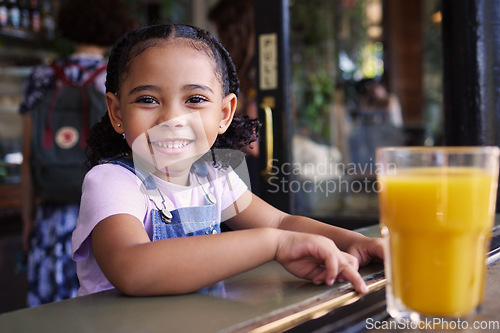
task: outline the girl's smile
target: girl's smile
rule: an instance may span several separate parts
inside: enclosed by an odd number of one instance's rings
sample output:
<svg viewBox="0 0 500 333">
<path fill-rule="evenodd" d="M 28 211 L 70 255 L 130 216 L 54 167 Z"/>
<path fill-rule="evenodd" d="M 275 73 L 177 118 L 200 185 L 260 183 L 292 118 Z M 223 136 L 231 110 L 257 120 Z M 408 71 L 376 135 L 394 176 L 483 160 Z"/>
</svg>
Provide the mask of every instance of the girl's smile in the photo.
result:
<svg viewBox="0 0 500 333">
<path fill-rule="evenodd" d="M 155 146 L 174 151 L 185 147 L 195 141 L 192 140 L 180 139 L 174 139 L 172 140 L 154 141 L 150 143 L 154 146 Z"/>
<path fill-rule="evenodd" d="M 200 137 L 199 134 L 205 132 L 201 129 L 203 126 L 198 112 L 194 112 L 189 114 L 177 117 L 155 126 L 147 131 L 148 141 L 151 146 L 152 152 L 154 154 L 160 154 L 166 157 L 173 157 L 179 155 L 186 155 L 190 152 L 191 156 L 197 153 L 191 150 L 196 149 L 196 143 L 197 139 L 206 140 L 206 134 Z"/>
</svg>

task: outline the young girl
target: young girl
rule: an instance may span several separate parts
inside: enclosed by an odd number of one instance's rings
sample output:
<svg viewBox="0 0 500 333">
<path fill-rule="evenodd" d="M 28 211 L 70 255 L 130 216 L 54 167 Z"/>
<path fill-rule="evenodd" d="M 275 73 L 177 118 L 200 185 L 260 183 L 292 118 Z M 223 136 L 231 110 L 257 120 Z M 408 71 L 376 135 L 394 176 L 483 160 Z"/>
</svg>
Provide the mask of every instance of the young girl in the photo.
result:
<svg viewBox="0 0 500 333">
<path fill-rule="evenodd" d="M 227 149 L 216 152 L 215 148 L 240 148 L 255 140 L 255 123 L 246 118 L 234 117 L 237 101 L 238 81 L 234 66 L 227 52 L 216 39 L 203 30 L 183 25 L 159 25 L 133 30 L 119 40 L 110 54 L 106 82 L 108 114 L 94 129 L 89 141 L 91 170 L 87 173 L 83 186 L 80 215 L 72 240 L 73 253 L 81 286 L 79 296 L 115 287 L 127 295 L 160 295 L 190 293 L 273 260 L 277 261 L 293 274 L 320 284 L 332 285 L 339 278 L 350 281 L 358 292 L 366 292 L 367 288 L 357 269 L 374 258 L 383 258 L 382 241 L 306 218 L 290 215 L 276 209 L 252 194 L 231 167 L 231 153 Z M 221 216 L 233 231 L 220 233 Z"/>
</svg>

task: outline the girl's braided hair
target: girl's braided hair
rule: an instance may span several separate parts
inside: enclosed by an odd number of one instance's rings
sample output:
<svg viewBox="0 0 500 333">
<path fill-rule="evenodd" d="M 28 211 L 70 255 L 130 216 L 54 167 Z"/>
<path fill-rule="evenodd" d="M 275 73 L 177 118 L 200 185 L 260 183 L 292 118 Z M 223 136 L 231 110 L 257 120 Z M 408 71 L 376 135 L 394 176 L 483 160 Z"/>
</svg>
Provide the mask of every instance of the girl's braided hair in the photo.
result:
<svg viewBox="0 0 500 333">
<path fill-rule="evenodd" d="M 190 41 L 192 47 L 204 53 L 214 60 L 216 65 L 216 75 L 221 82 L 224 95 L 231 93 L 238 95 L 239 89 L 239 81 L 234 64 L 228 53 L 218 40 L 205 30 L 187 25 L 173 24 L 163 24 L 145 27 L 130 31 L 120 38 L 114 46 L 111 51 L 107 68 L 106 87 L 106 92 L 118 93 L 123 79 L 127 74 L 128 68 L 134 58 L 149 48 L 160 45 L 166 41 L 182 38 Z M 115 132 L 111 124 L 109 116 L 107 112 L 102 118 L 91 130 L 87 144 L 87 166 L 90 168 L 98 164 L 104 159 L 119 155 L 125 155 L 131 152 L 131 149 L 121 135 Z M 258 139 L 258 133 L 261 126 L 257 119 L 251 119 L 246 116 L 235 116 L 230 126 L 224 134 L 218 136 L 212 148 L 242 149 Z"/>
</svg>

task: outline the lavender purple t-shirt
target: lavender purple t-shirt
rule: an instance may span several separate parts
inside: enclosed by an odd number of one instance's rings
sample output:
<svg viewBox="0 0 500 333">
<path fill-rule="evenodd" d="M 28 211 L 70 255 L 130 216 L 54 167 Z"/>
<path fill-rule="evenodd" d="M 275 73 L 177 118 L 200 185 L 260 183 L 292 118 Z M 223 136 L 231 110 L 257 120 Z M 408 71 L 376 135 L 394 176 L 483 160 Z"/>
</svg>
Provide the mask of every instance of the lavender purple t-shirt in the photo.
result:
<svg viewBox="0 0 500 333">
<path fill-rule="evenodd" d="M 77 262 L 77 272 L 80 283 L 79 296 L 114 288 L 104 275 L 99 267 L 93 254 L 91 242 L 91 233 L 95 226 L 104 219 L 115 214 L 130 214 L 142 222 L 150 239 L 152 239 L 152 227 L 151 210 L 156 207 L 145 192 L 140 179 L 130 171 L 123 167 L 115 164 L 103 164 L 94 167 L 87 173 L 83 184 L 80 211 L 76 228 L 73 233 L 72 240 L 73 259 Z M 156 184 L 168 201 L 169 210 L 185 207 L 205 205 L 205 192 L 209 191 L 217 198 L 216 211 L 217 223 L 220 223 L 221 212 L 228 209 L 248 188 L 233 170 L 219 170 L 209 166 L 209 175 L 210 183 L 199 185 L 194 173 L 190 175 L 190 186 L 183 186 L 172 184 L 155 177 Z"/>
</svg>

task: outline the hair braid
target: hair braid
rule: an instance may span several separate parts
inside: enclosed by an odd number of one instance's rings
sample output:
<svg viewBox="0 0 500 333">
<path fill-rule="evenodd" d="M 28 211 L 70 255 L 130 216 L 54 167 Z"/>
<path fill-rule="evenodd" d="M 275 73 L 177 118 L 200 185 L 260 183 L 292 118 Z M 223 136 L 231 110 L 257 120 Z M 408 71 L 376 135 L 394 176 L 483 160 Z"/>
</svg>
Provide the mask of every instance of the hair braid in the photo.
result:
<svg viewBox="0 0 500 333">
<path fill-rule="evenodd" d="M 87 158 L 86 167 L 90 168 L 100 163 L 102 159 L 118 155 L 123 155 L 128 154 L 131 150 L 123 136 L 117 133 L 112 126 L 108 113 L 106 112 L 98 123 L 91 128 L 89 137 L 87 141 L 87 147 L 85 153 Z M 120 66 L 120 55 L 124 53 L 123 50 L 129 43 L 130 37 L 135 29 L 128 34 L 123 35 L 116 43 L 111 52 L 107 66 L 106 87 L 106 92 L 116 93 L 119 88 L 119 82 L 120 76 L 119 72 Z"/>
<path fill-rule="evenodd" d="M 256 119 L 252 119 L 247 116 L 235 116 L 231 124 L 224 134 L 218 136 L 213 148 L 221 148 L 242 149 L 243 147 L 251 145 L 251 143 L 258 140 L 261 123 Z M 211 36 L 210 35 L 211 40 L 214 44 L 220 55 L 222 63 L 221 66 L 226 69 L 225 82 L 227 85 L 227 89 L 226 93 L 233 93 L 238 96 L 240 83 L 235 64 L 227 51 L 218 40 Z"/>
<path fill-rule="evenodd" d="M 230 56 L 228 52 L 222 45 L 219 41 L 212 37 L 219 51 L 221 56 L 224 63 L 223 65 L 227 71 L 228 91 L 238 96 L 240 83 L 235 65 Z"/>
</svg>

